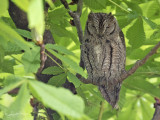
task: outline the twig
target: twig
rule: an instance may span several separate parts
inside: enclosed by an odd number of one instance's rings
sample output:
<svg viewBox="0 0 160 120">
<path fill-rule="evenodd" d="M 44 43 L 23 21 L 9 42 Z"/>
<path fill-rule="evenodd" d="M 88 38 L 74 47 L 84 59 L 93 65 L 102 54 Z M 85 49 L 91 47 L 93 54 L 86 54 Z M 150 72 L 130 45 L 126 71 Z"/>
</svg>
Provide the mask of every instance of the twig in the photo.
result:
<svg viewBox="0 0 160 120">
<path fill-rule="evenodd" d="M 39 103 L 38 102 L 35 98 L 31 98 L 30 100 L 30 104 L 33 108 L 33 112 L 32 113 L 34 114 L 32 114 L 34 118 L 34 120 L 37 120 L 38 114 L 39 109 L 38 108 Z"/>
<path fill-rule="evenodd" d="M 56 64 L 65 71 L 66 71 L 61 65 L 48 54 L 45 52 L 46 55 Z"/>
<path fill-rule="evenodd" d="M 61 2 L 67 10 L 68 8 L 69 10 L 69 8 L 68 4 L 66 0 L 61 0 Z"/>
<path fill-rule="evenodd" d="M 146 62 L 149 58 L 150 57 L 154 54 L 155 54 L 157 50 L 160 46 L 160 42 L 158 42 L 157 45 L 156 44 L 154 48 L 152 48 L 152 49 L 142 60 L 138 60 L 130 70 L 125 73 L 121 76 L 121 81 L 120 79 L 121 82 L 131 75 L 141 66 L 146 63 Z"/>
<path fill-rule="evenodd" d="M 47 56 L 45 54 L 45 47 L 44 43 L 43 43 L 39 45 L 40 47 L 40 57 L 41 63 L 40 64 L 40 68 L 39 68 L 37 73 L 41 73 L 45 65 L 45 61 L 47 60 Z"/>
<path fill-rule="evenodd" d="M 68 11 L 69 15 L 72 17 L 77 30 L 78 35 L 80 43 L 82 43 L 83 35 L 82 26 L 81 28 L 80 18 L 82 11 L 83 4 L 83 0 L 78 0 L 77 9 L 78 10 L 74 12 L 70 10 L 70 9 L 67 2 L 65 1 L 67 0 L 61 0 L 61 2 Z"/>
<path fill-rule="evenodd" d="M 98 118 L 98 120 L 101 120 L 102 118 L 103 113 L 104 109 L 104 102 L 102 102 L 100 103 L 101 107 L 100 105 L 100 110 Z"/>
<path fill-rule="evenodd" d="M 130 12 L 119 5 L 113 1 L 111 0 L 107 0 L 109 1 L 113 4 L 117 6 L 121 9 L 128 13 L 130 13 Z"/>
<path fill-rule="evenodd" d="M 34 115 L 34 120 L 37 120 L 38 115 L 38 111 L 39 111 L 37 106 L 34 106 L 33 109 L 34 113 L 33 111 Z"/>
<path fill-rule="evenodd" d="M 160 99 L 156 98 L 155 97 L 156 103 L 154 104 L 155 110 L 155 112 L 152 120 L 160 120 Z"/>
</svg>

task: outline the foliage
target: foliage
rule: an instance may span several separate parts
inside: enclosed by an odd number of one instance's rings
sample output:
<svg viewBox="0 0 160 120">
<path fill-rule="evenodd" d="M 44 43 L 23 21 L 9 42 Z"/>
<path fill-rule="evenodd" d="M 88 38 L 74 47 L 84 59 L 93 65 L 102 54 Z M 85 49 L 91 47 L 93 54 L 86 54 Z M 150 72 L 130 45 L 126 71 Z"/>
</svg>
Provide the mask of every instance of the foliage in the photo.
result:
<svg viewBox="0 0 160 120">
<path fill-rule="evenodd" d="M 79 66 L 80 54 L 80 44 L 78 40 L 76 29 L 73 25 L 72 27 L 69 22 L 71 18 L 66 10 L 59 0 L 53 3 L 49 0 L 46 0 L 50 6 L 49 12 L 44 14 L 43 6 L 44 2 L 41 0 L 12 0 L 20 9 L 27 13 L 30 29 L 35 29 L 37 33 L 43 35 L 45 25 L 50 29 L 56 43 L 55 45 L 47 44 L 46 49 L 52 54 L 62 61 L 62 65 L 52 66 L 45 69 L 42 73 L 44 74 L 55 75 L 46 83 L 35 80 L 35 74 L 40 66 L 40 48 L 32 42 L 25 41 L 23 37 L 31 39 L 31 32 L 21 29 L 17 29 L 13 23 L 11 18 L 8 13 L 9 0 L 0 0 L 0 78 L 0 118 L 7 120 L 23 120 L 28 119 L 32 120 L 33 116 L 31 114 L 33 108 L 29 102 L 30 98 L 36 98 L 42 105 L 42 116 L 47 117 L 45 113 L 45 106 L 58 112 L 52 115 L 56 120 L 60 119 L 65 120 L 71 120 L 75 119 L 82 120 L 98 119 L 100 108 L 100 102 L 104 101 L 104 108 L 102 120 L 110 119 L 121 120 L 149 120 L 152 118 L 154 110 L 153 105 L 154 101 L 154 97 L 160 98 L 160 56 L 159 58 L 160 50 L 147 61 L 147 63 L 137 70 L 136 73 L 131 76 L 124 81 L 121 89 L 119 102 L 120 110 L 118 111 L 113 110 L 109 104 L 104 99 L 96 86 L 89 84 L 84 84 L 77 78 L 75 74 L 78 73 L 84 77 L 87 76 L 85 71 Z M 81 24 L 84 31 L 88 14 L 92 11 L 95 12 L 103 12 L 107 13 L 112 12 L 116 17 L 125 37 L 126 43 L 127 58 L 126 63 L 126 69 L 129 69 L 138 59 L 142 59 L 159 40 L 160 42 L 160 0 L 141 0 L 137 1 L 133 0 L 100 0 L 84 0 L 84 3 L 81 18 Z M 72 94 L 70 91 L 62 87 L 67 78 L 72 84 L 73 83 L 76 89 L 77 95 Z M 17 87 L 20 89 L 17 95 L 11 95 L 7 93 Z M 70 6 L 73 11 L 76 9 L 76 5 Z M 69 4 L 71 1 L 67 0 Z"/>
</svg>

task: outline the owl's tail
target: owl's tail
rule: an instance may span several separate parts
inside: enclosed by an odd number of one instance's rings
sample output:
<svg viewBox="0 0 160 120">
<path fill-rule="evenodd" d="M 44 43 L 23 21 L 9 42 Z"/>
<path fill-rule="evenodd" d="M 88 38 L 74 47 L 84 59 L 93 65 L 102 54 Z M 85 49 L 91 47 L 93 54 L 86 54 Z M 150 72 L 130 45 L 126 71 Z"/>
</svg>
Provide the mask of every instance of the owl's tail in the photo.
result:
<svg viewBox="0 0 160 120">
<path fill-rule="evenodd" d="M 100 85 L 99 88 L 100 91 L 102 95 L 106 100 L 109 104 L 111 104 L 112 107 L 116 109 L 118 109 L 118 106 L 119 94 L 121 86 L 121 84 L 119 83 L 115 85 L 107 85 L 109 86 L 104 85 Z"/>
</svg>

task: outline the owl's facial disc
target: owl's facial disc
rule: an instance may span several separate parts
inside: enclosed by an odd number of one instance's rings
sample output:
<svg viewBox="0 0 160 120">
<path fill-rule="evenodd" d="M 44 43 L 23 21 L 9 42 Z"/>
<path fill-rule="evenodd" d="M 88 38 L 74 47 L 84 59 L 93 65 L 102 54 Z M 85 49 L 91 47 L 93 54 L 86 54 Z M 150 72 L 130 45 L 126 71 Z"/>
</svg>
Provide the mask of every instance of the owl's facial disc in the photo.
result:
<svg viewBox="0 0 160 120">
<path fill-rule="evenodd" d="M 116 21 L 114 17 L 110 14 L 100 13 L 90 13 L 88 17 L 88 23 L 87 28 L 88 26 L 88 32 L 93 35 L 96 35 L 100 37 L 104 37 L 103 36 L 112 34 L 115 30 L 116 26 Z"/>
</svg>

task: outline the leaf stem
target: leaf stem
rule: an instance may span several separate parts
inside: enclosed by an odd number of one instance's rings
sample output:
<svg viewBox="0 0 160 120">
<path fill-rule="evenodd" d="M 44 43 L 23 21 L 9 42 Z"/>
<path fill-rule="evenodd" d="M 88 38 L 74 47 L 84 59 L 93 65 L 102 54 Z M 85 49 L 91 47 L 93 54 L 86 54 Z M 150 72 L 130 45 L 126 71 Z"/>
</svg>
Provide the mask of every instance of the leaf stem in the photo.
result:
<svg viewBox="0 0 160 120">
<path fill-rule="evenodd" d="M 98 115 L 98 120 L 101 120 L 102 118 L 103 113 L 104 109 L 104 101 L 101 101 L 100 106 L 101 104 L 100 108 L 99 117 Z"/>
<path fill-rule="evenodd" d="M 130 13 L 130 12 L 119 5 L 113 1 L 111 0 L 107 0 L 109 1 L 120 8 L 121 9 L 128 13 Z"/>
<path fill-rule="evenodd" d="M 48 54 L 45 52 L 46 55 L 54 62 L 61 68 L 66 72 L 66 70 L 55 60 Z"/>
<path fill-rule="evenodd" d="M 22 64 L 22 62 L 12 55 L 10 55 L 11 57 L 17 61 Z"/>
</svg>

